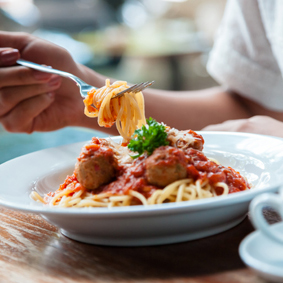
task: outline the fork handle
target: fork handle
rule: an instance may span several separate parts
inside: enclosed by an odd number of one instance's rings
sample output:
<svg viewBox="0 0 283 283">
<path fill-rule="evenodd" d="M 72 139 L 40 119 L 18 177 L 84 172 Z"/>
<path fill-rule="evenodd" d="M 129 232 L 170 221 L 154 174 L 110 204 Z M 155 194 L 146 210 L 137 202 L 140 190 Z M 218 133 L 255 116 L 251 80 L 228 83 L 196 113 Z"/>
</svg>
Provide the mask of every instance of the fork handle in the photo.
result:
<svg viewBox="0 0 283 283">
<path fill-rule="evenodd" d="M 38 70 L 43 72 L 55 74 L 68 78 L 72 79 L 73 80 L 77 83 L 78 83 L 77 77 L 70 73 L 62 71 L 45 66 L 37 64 L 33 62 L 27 61 L 22 59 L 18 59 L 16 62 L 17 64 L 30 68 Z"/>
</svg>

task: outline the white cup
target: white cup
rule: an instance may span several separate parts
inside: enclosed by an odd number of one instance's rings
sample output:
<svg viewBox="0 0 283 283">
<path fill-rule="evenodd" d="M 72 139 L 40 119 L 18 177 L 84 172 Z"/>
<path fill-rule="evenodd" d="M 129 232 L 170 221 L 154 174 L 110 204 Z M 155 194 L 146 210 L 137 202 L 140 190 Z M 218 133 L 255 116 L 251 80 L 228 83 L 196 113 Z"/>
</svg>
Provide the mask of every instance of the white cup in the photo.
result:
<svg viewBox="0 0 283 283">
<path fill-rule="evenodd" d="M 270 226 L 264 217 L 262 212 L 263 208 L 267 206 L 271 207 L 277 211 L 280 215 L 283 220 L 283 188 L 279 189 L 279 194 L 266 193 L 259 195 L 252 200 L 250 204 L 250 208 L 251 218 L 252 222 L 256 229 L 260 230 L 263 234 L 270 238 L 278 243 L 283 244 L 283 233 L 278 233 L 275 229 L 271 229 L 271 224 Z"/>
</svg>

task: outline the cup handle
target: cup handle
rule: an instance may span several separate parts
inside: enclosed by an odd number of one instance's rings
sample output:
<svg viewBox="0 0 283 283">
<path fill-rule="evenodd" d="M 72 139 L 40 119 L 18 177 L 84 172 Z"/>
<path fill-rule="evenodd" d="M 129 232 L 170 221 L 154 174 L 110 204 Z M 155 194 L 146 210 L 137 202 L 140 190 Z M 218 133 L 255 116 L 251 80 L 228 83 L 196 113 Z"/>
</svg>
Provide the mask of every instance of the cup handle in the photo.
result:
<svg viewBox="0 0 283 283">
<path fill-rule="evenodd" d="M 250 206 L 251 219 L 253 224 L 255 228 L 263 232 L 266 236 L 275 241 L 278 243 L 282 244 L 283 242 L 283 236 L 282 234 L 277 232 L 273 229 L 270 229 L 270 226 L 264 217 L 262 211 L 264 207 L 269 206 L 273 208 L 280 214 L 281 218 L 283 218 L 282 211 L 283 203 L 282 194 L 278 195 L 272 194 L 267 194 L 262 194 L 256 197 L 251 201 Z"/>
</svg>

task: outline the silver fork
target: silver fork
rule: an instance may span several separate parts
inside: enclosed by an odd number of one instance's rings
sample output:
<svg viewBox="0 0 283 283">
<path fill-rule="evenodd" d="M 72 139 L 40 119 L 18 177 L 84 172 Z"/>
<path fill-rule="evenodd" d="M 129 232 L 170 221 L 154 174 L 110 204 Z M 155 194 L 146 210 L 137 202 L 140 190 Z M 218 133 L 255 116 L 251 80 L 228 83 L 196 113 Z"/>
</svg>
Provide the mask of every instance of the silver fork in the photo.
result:
<svg viewBox="0 0 283 283">
<path fill-rule="evenodd" d="M 82 98 L 86 98 L 89 91 L 93 89 L 97 89 L 97 88 L 86 83 L 82 80 L 76 76 L 70 73 L 54 69 L 53 68 L 41 65 L 28 61 L 21 59 L 17 59 L 17 64 L 30 68 L 38 70 L 43 72 L 55 74 L 68 78 L 74 81 L 79 88 L 80 89 L 80 93 Z M 136 93 L 141 91 L 155 82 L 153 81 L 151 82 L 145 82 L 138 84 L 136 84 L 125 90 L 120 92 L 114 96 L 111 99 L 123 96 L 124 94 L 128 92 L 132 92 Z"/>
<path fill-rule="evenodd" d="M 112 97 L 111 99 L 117 98 L 122 96 L 126 93 L 133 92 L 133 93 L 137 93 L 143 90 L 147 87 L 153 84 L 155 82 L 153 81 L 149 82 L 148 80 L 148 82 L 144 82 L 137 84 L 134 85 L 120 92 Z"/>
</svg>

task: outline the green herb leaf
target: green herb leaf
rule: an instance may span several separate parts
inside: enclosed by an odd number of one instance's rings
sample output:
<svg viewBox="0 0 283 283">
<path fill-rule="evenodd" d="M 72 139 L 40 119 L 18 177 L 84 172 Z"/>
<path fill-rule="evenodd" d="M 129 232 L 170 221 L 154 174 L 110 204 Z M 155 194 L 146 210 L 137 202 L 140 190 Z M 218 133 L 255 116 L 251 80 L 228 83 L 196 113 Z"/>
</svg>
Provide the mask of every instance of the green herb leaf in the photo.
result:
<svg viewBox="0 0 283 283">
<path fill-rule="evenodd" d="M 166 127 L 150 117 L 147 121 L 147 126 L 143 125 L 141 129 L 138 129 L 134 131 L 133 137 L 130 141 L 128 145 L 128 147 L 131 151 L 139 153 L 137 154 L 139 155 L 132 156 L 130 157 L 135 158 L 140 157 L 143 153 L 147 152 L 148 155 L 151 155 L 155 149 L 161 146 L 167 145 L 170 143 L 165 139 L 167 138 Z"/>
</svg>

